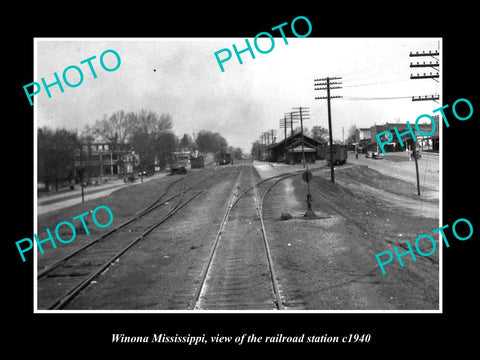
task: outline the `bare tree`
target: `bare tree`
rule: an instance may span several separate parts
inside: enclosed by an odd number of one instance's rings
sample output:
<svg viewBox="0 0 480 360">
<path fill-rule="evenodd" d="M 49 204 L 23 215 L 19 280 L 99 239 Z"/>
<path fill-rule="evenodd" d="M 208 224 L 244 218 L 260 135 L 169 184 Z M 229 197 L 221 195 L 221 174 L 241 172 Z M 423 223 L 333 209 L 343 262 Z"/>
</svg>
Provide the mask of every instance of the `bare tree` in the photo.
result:
<svg viewBox="0 0 480 360">
<path fill-rule="evenodd" d="M 311 137 L 316 140 L 323 143 L 327 143 L 328 141 L 328 129 L 325 128 L 321 126 L 313 126 L 311 132 Z"/>
<path fill-rule="evenodd" d="M 132 113 L 133 120 L 135 128 L 134 131 L 137 132 L 139 131 L 151 135 L 155 138 L 161 134 L 171 130 L 172 128 L 172 118 L 170 114 L 164 113 L 159 116 L 154 112 L 143 109 L 136 113 Z"/>
<path fill-rule="evenodd" d="M 105 113 L 102 119 L 96 121 L 94 125 L 94 133 L 100 136 L 106 142 L 123 145 L 127 143 L 137 124 L 136 122 L 137 118 L 132 112 L 126 113 L 122 110 L 115 112 L 108 117 Z"/>
<path fill-rule="evenodd" d="M 356 142 L 356 129 L 357 131 L 356 125 L 351 125 L 349 128 L 347 133 L 346 144 L 351 144 Z"/>
<path fill-rule="evenodd" d="M 140 154 L 140 166 L 143 168 L 153 167 L 156 154 L 159 158 L 160 162 L 164 159 L 169 158 L 172 151 L 176 150 L 175 137 L 171 131 L 173 124 L 171 114 L 165 113 L 159 115 L 155 112 L 142 109 L 137 113 L 132 113 L 132 118 L 135 125 L 132 131 L 131 141 L 133 148 Z"/>
<path fill-rule="evenodd" d="M 140 156 L 140 163 L 136 164 L 141 168 L 153 168 L 156 155 L 166 157 L 170 156 L 171 152 L 176 150 L 173 146 L 176 140 L 172 132 L 172 118 L 170 114 L 166 113 L 159 115 L 152 111 L 143 109 L 138 112 L 127 112 L 120 110 L 113 113 L 109 116 L 105 114 L 92 126 L 86 125 L 82 133 L 82 143 L 89 145 L 97 141 L 101 141 L 116 145 L 118 150 L 122 151 L 119 162 L 123 161 L 123 153 L 128 150 L 126 146 L 127 144 L 133 148 Z M 165 134 L 171 134 L 166 137 Z"/>
</svg>

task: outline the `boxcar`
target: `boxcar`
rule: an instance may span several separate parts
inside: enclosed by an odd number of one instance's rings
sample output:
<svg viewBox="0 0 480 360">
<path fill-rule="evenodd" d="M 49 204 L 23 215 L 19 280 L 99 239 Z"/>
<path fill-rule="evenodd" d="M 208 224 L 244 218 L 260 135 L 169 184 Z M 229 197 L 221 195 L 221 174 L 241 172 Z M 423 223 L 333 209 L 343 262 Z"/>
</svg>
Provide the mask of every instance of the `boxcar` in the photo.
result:
<svg viewBox="0 0 480 360">
<path fill-rule="evenodd" d="M 333 165 L 341 165 L 346 163 L 348 155 L 347 154 L 347 146 L 343 145 L 335 144 L 334 143 L 332 147 L 333 159 L 331 157 L 330 146 L 330 145 L 325 146 L 325 159 L 327 160 L 327 164 L 331 166 L 331 161 L 333 160 Z"/>
</svg>

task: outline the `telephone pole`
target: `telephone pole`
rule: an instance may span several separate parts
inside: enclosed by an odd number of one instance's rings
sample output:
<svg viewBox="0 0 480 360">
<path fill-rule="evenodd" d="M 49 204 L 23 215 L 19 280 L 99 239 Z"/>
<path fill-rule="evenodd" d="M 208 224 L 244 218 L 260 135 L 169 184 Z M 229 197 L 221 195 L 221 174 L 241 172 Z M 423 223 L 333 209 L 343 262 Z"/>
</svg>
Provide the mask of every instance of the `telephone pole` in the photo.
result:
<svg viewBox="0 0 480 360">
<path fill-rule="evenodd" d="M 269 132 L 270 130 L 271 144 L 274 144 L 276 141 L 276 129 L 270 129 Z"/>
<path fill-rule="evenodd" d="M 284 154 L 286 153 L 287 149 L 287 145 L 286 141 L 287 137 L 287 118 L 285 114 L 283 119 L 280 119 L 280 128 L 283 128 L 284 130 Z M 284 162 L 286 159 L 287 158 L 284 158 Z"/>
<path fill-rule="evenodd" d="M 289 122 L 290 124 L 292 141 L 291 144 L 291 149 L 292 153 L 291 156 L 292 164 L 294 163 L 293 140 L 294 131 L 293 127 L 293 123 L 299 121 L 295 119 L 293 119 L 293 112 L 288 112 L 290 113 L 285 113 L 286 117 L 288 115 L 290 118 Z M 286 121 L 288 121 L 287 119 Z"/>
<path fill-rule="evenodd" d="M 437 82 L 439 77 L 439 59 L 436 57 L 439 56 L 439 51 L 433 51 L 424 52 L 426 51 L 418 52 L 410 52 L 410 57 L 432 57 L 436 62 L 429 61 L 428 63 L 424 61 L 422 62 L 410 63 L 410 68 L 426 68 L 430 67 L 435 71 L 434 73 L 430 72 L 429 74 L 423 73 L 423 75 L 417 73 L 416 75 L 411 74 L 411 79 L 432 79 Z M 416 147 L 416 142 L 412 140 L 412 148 L 415 165 L 416 169 L 417 189 L 418 196 L 420 196 L 420 185 L 418 163 L 418 155 Z M 412 101 L 433 101 L 438 102 L 440 96 L 436 95 L 424 96 L 417 96 L 419 97 L 412 96 Z"/>
<path fill-rule="evenodd" d="M 417 51 L 416 53 L 410 52 L 410 57 L 421 57 L 430 56 L 437 61 L 435 62 L 430 61 L 428 64 L 424 61 L 421 63 L 417 61 L 416 63 L 410 63 L 410 68 L 426 68 L 430 67 L 437 72 L 433 72 L 435 73 L 430 72 L 429 74 L 425 73 L 421 74 L 417 73 L 416 75 L 411 74 L 411 79 L 432 79 L 438 82 L 437 78 L 439 78 L 439 60 L 434 56 L 440 56 L 438 51 L 431 52 L 433 51 L 426 52 L 424 51 L 420 53 Z"/>
<path fill-rule="evenodd" d="M 333 98 L 340 98 L 343 96 L 330 96 L 330 89 L 340 89 L 343 87 L 335 85 L 341 85 L 341 82 L 337 82 L 334 80 L 338 80 L 343 79 L 340 77 L 326 77 L 328 78 L 317 79 L 313 80 L 315 81 L 314 85 L 317 86 L 322 86 L 318 88 L 315 86 L 315 90 L 327 90 L 327 96 L 321 97 L 315 97 L 315 99 L 327 99 L 328 115 L 329 138 L 330 140 L 330 156 L 331 178 L 331 182 L 335 184 L 334 175 L 333 147 L 333 141 L 331 119 L 331 109 L 330 100 Z"/>
<path fill-rule="evenodd" d="M 429 61 L 428 63 L 425 61 L 421 62 L 417 61 L 416 63 L 412 62 L 410 64 L 410 68 L 432 68 L 434 71 L 434 73 L 430 72 L 421 74 L 417 73 L 417 75 L 411 74 L 410 79 L 416 80 L 419 79 L 431 79 L 437 82 L 440 82 L 437 80 L 439 77 L 439 59 L 436 57 L 440 55 L 438 51 L 432 51 L 424 52 L 426 51 L 418 52 L 410 52 L 409 57 L 432 57 L 436 62 Z M 412 96 L 412 101 L 433 101 L 438 102 L 440 96 L 436 95 L 426 95 L 424 96 Z"/>
<path fill-rule="evenodd" d="M 422 96 L 412 96 L 412 101 L 425 101 L 430 100 L 435 101 L 439 100 L 439 95 L 426 95 Z"/>
<path fill-rule="evenodd" d="M 264 134 L 265 142 L 264 150 L 263 161 L 265 161 L 267 160 L 267 156 L 268 150 L 267 151 L 269 144 L 269 133 L 268 131 L 263 133 Z"/>
<path fill-rule="evenodd" d="M 302 155 L 302 159 L 303 167 L 305 167 L 305 165 L 306 159 L 305 161 L 304 143 L 303 124 L 303 120 L 305 120 L 309 119 L 309 108 L 303 107 L 304 108 L 300 107 L 296 108 L 293 108 L 292 116 L 299 117 L 301 126 L 301 137 Z"/>
<path fill-rule="evenodd" d="M 260 135 L 261 145 L 260 160 L 263 161 L 265 160 L 266 146 L 266 133 L 264 132 Z"/>
<path fill-rule="evenodd" d="M 419 173 L 417 155 L 416 144 L 415 140 L 412 144 L 413 156 L 414 156 L 416 171 L 417 189 L 418 196 L 420 196 L 420 184 Z"/>
<path fill-rule="evenodd" d="M 285 114 L 284 118 L 279 120 L 279 125 L 280 129 L 284 128 L 284 139 L 288 138 L 287 137 L 287 121 L 286 116 Z"/>
</svg>

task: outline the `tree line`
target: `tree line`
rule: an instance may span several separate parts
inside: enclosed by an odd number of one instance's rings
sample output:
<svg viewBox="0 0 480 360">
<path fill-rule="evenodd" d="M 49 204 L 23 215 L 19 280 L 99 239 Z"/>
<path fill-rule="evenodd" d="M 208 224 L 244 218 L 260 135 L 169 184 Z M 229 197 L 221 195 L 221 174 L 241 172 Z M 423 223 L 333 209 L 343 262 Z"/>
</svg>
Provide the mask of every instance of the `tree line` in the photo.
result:
<svg viewBox="0 0 480 360">
<path fill-rule="evenodd" d="M 201 153 L 224 151 L 235 151 L 235 156 L 242 156 L 241 150 L 230 147 L 225 138 L 218 133 L 202 130 L 196 136 L 184 134 L 180 140 L 173 132 L 173 120 L 171 115 L 167 113 L 158 114 L 148 110 L 141 110 L 137 112 L 127 112 L 120 110 L 96 120 L 92 125 L 86 125 L 80 132 L 62 128 L 52 129 L 48 127 L 39 128 L 37 140 L 38 150 L 37 154 L 38 176 L 38 181 L 44 183 L 47 191 L 52 184 L 57 191 L 61 183 L 67 182 L 71 183 L 79 181 L 79 171 L 74 167 L 75 152 L 82 151 L 83 158 L 88 159 L 88 152 L 83 152 L 84 147 L 89 149 L 91 144 L 101 143 L 114 144 L 123 149 L 133 149 L 138 158 L 135 164 L 136 169 L 153 170 L 155 163 L 163 168 L 169 163 L 173 161 L 172 152 L 181 150 L 188 151 L 193 151 L 197 150 Z"/>
</svg>

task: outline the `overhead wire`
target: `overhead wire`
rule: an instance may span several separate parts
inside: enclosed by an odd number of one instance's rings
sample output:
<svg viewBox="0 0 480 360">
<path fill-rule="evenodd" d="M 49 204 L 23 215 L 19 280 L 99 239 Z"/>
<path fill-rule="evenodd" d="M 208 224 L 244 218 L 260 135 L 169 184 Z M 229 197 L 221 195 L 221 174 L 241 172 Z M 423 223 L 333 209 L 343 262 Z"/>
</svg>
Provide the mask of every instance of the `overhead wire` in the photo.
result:
<svg viewBox="0 0 480 360">
<path fill-rule="evenodd" d="M 403 96 L 383 97 L 350 97 L 346 96 L 348 97 L 342 97 L 338 99 L 343 100 L 358 100 L 360 101 L 365 100 L 369 101 L 370 100 L 386 100 L 405 99 L 410 99 L 413 97 L 411 96 Z"/>
<path fill-rule="evenodd" d="M 406 79 L 402 78 L 402 79 L 387 81 L 377 81 L 364 83 L 349 85 L 344 85 L 341 87 L 345 88 L 356 87 L 364 86 L 383 85 L 401 82 L 405 82 L 410 81 L 410 79 Z"/>
</svg>

